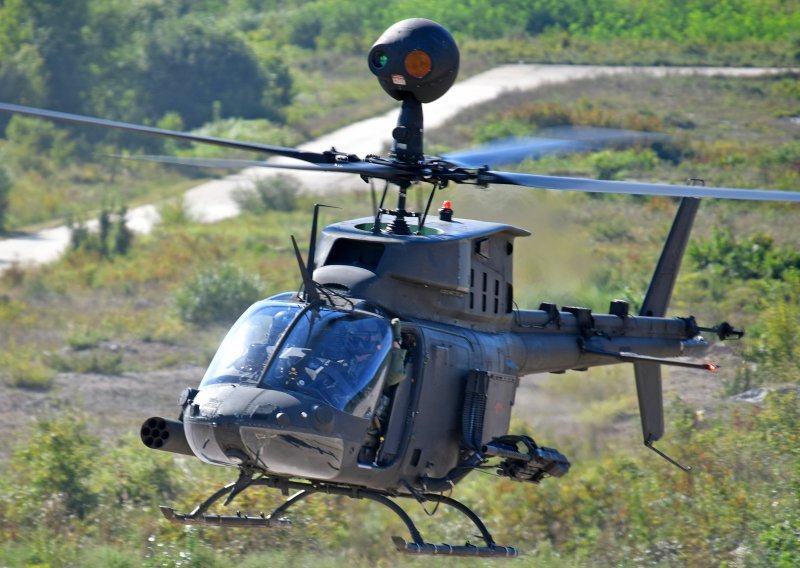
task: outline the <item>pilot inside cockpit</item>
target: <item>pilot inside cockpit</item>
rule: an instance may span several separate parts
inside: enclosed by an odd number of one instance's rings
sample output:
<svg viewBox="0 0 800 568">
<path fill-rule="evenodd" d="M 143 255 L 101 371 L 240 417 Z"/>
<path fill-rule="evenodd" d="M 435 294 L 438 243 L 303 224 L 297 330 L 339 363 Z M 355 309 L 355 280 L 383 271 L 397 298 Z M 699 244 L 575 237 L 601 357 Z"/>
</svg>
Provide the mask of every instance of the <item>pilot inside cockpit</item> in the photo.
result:
<svg viewBox="0 0 800 568">
<path fill-rule="evenodd" d="M 344 411 L 366 416 L 373 412 L 384 379 L 393 342 L 392 328 L 384 318 L 362 313 L 325 308 L 309 309 L 298 304 L 266 300 L 253 305 L 233 327 L 221 345 L 201 384 L 201 388 L 220 383 L 250 383 L 258 387 L 299 393 L 319 400 Z"/>
<path fill-rule="evenodd" d="M 338 409 L 361 413 L 368 413 L 374 405 L 374 388 L 384 377 L 385 363 L 393 341 L 391 328 L 385 320 L 375 317 L 356 317 L 340 312 L 323 312 L 306 334 L 297 334 L 293 331 L 265 377 L 264 387 L 302 392 L 320 399 Z"/>
<path fill-rule="evenodd" d="M 391 342 L 391 331 L 386 322 L 378 318 L 361 318 L 341 317 L 329 322 L 317 335 L 310 348 L 284 347 L 276 363 L 275 378 L 282 378 L 282 387 L 288 390 L 312 391 L 330 404 L 340 409 L 353 408 L 356 402 L 368 397 L 382 376 L 383 364 Z"/>
</svg>

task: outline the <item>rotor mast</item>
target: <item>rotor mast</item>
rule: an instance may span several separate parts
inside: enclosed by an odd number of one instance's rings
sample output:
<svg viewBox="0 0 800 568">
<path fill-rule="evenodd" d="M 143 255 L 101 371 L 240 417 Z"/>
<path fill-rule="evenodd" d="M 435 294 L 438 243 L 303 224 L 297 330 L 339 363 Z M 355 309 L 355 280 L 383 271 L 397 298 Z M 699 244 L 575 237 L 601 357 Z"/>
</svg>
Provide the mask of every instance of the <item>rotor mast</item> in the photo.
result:
<svg viewBox="0 0 800 568">
<path fill-rule="evenodd" d="M 415 164 L 424 159 L 423 148 L 423 129 L 424 121 L 423 116 L 422 103 L 412 96 L 406 96 L 402 101 L 402 105 L 397 125 L 392 132 L 393 144 L 390 156 L 401 162 Z"/>
<path fill-rule="evenodd" d="M 403 98 L 397 125 L 392 132 L 393 143 L 390 158 L 406 164 L 416 165 L 424 160 L 423 145 L 423 135 L 424 123 L 422 103 L 412 95 L 408 95 Z M 396 210 L 392 212 L 394 219 L 387 228 L 388 233 L 403 235 L 410 235 L 411 231 L 405 219 L 408 216 L 414 216 L 406 210 L 407 190 L 410 184 L 406 183 L 399 186 L 398 200 Z"/>
<path fill-rule="evenodd" d="M 392 133 L 393 143 L 389 157 L 394 163 L 411 171 L 425 163 L 423 147 L 423 115 L 422 104 L 439 99 L 453 84 L 457 76 L 460 58 L 458 48 L 451 34 L 441 26 L 430 20 L 415 18 L 399 22 L 389 28 L 373 45 L 368 56 L 369 69 L 375 74 L 383 90 L 402 104 L 397 124 Z M 404 218 L 418 215 L 406 211 L 407 190 L 411 181 L 402 181 L 399 185 L 398 205 L 396 211 L 386 211 L 395 217 L 387 228 L 388 233 L 403 235 L 412 234 Z"/>
</svg>

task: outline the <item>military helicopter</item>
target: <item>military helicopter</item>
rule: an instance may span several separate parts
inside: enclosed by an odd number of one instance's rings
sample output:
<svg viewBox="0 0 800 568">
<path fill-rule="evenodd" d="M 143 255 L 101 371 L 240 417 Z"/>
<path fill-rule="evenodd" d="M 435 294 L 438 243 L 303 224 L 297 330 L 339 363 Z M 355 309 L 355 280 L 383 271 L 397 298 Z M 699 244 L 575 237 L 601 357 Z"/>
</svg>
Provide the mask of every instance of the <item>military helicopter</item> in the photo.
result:
<svg viewBox="0 0 800 568">
<path fill-rule="evenodd" d="M 497 544 L 477 513 L 446 494 L 471 472 L 489 467 L 517 482 L 537 484 L 546 477 L 562 477 L 571 464 L 557 449 L 542 446 L 528 436 L 508 432 L 520 376 L 626 363 L 634 366 L 644 445 L 677 466 L 689 470 L 653 446 L 664 434 L 661 364 L 713 371 L 714 363 L 687 361 L 684 357 L 701 355 L 709 345 L 700 332 L 713 332 L 721 340 L 739 338 L 745 333 L 726 323 L 702 328 L 693 317 L 665 318 L 667 308 L 701 197 L 800 202 L 800 192 L 794 192 L 603 181 L 499 171 L 482 164 L 482 154 L 430 156 L 423 153 L 423 105 L 444 95 L 456 80 L 460 54 L 451 33 L 431 20 L 411 19 L 394 24 L 372 45 L 367 62 L 385 92 L 402 104 L 389 155 L 360 157 L 333 149 L 321 153 L 209 137 L 3 103 L 0 110 L 292 158 L 294 162 L 149 158 L 181 164 L 240 167 L 246 165 L 353 174 L 399 188 L 396 208 L 385 208 L 386 188 L 373 216 L 332 224 L 317 237 L 319 205 L 315 209 L 307 260 L 291 237 L 303 283 L 301 289 L 262 300 L 249 308 L 226 335 L 198 388 L 188 388 L 180 395 L 178 420 L 152 417 L 141 426 L 141 440 L 150 448 L 198 457 L 207 463 L 239 469 L 238 479 L 217 491 L 188 514 L 160 507 L 170 523 L 267 528 L 287 524 L 286 510 L 317 492 L 371 500 L 391 509 L 407 527 L 411 540 L 393 536 L 395 548 L 404 553 L 491 557 L 517 556 L 517 548 Z M 608 314 L 594 314 L 590 309 L 542 303 L 535 311 L 515 308 L 512 272 L 515 240 L 530 233 L 509 225 L 455 218 L 448 203 L 431 215 L 435 191 L 451 184 L 506 184 L 554 190 L 675 196 L 682 199 L 638 316 L 621 300 L 611 301 Z M 452 507 L 467 517 L 478 530 L 484 543 L 456 545 L 427 543 L 397 498 Z M 227 505 L 242 492 L 255 485 L 296 492 L 269 515 L 221 515 L 208 512 L 221 499 Z M 407 190 L 427 182 L 432 188 L 423 212 L 408 211 Z"/>
</svg>

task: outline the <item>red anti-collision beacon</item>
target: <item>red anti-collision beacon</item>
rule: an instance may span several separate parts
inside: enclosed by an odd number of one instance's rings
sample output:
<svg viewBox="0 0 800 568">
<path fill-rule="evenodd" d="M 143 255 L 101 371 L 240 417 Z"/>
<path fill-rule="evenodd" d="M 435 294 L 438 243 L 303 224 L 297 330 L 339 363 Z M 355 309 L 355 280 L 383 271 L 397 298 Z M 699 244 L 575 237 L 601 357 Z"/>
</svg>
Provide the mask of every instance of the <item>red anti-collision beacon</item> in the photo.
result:
<svg viewBox="0 0 800 568">
<path fill-rule="evenodd" d="M 442 207 L 438 210 L 439 214 L 440 221 L 452 222 L 453 212 L 451 207 L 451 203 L 449 200 L 445 200 L 442 205 Z"/>
</svg>

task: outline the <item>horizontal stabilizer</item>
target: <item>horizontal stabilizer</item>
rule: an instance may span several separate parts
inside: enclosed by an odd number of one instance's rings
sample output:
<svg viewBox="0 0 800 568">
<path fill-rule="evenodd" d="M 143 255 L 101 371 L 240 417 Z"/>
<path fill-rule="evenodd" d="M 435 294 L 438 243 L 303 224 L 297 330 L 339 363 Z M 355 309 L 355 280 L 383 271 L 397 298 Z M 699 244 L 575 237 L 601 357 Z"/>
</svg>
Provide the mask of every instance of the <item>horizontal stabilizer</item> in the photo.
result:
<svg viewBox="0 0 800 568">
<path fill-rule="evenodd" d="M 664 317 L 669 303 L 699 204 L 699 199 L 691 197 L 684 197 L 680 204 L 640 311 L 641 316 Z M 657 362 L 634 361 L 634 369 L 644 440 L 648 444 L 660 439 L 664 432 L 664 418 L 661 369 Z"/>
</svg>

